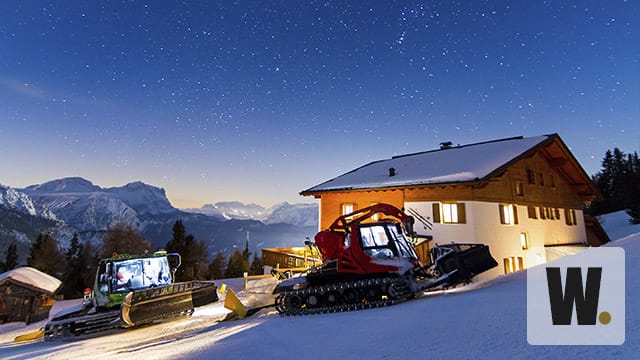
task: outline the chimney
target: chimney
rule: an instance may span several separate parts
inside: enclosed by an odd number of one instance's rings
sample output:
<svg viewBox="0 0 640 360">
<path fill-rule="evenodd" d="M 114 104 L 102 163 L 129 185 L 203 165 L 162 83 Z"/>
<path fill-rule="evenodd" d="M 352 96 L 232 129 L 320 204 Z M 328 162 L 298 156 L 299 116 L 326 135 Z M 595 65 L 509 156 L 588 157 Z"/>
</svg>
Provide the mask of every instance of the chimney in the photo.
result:
<svg viewBox="0 0 640 360">
<path fill-rule="evenodd" d="M 451 141 L 447 141 L 445 142 L 441 142 L 440 144 L 440 148 L 441 150 L 450 149 L 452 147 L 453 143 Z"/>
<path fill-rule="evenodd" d="M 396 175 L 396 169 L 392 167 L 390 168 L 389 169 L 389 176 L 392 177 Z"/>
</svg>

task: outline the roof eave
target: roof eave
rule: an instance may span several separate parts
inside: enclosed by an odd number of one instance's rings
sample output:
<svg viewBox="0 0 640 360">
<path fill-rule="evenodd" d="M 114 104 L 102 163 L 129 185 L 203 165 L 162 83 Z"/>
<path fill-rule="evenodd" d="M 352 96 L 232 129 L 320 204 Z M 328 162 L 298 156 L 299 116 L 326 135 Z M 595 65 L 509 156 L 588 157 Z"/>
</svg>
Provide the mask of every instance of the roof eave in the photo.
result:
<svg viewBox="0 0 640 360">
<path fill-rule="evenodd" d="M 303 196 L 316 196 L 327 193 L 370 191 L 382 191 L 399 190 L 411 187 L 421 188 L 432 187 L 464 186 L 472 186 L 484 184 L 489 181 L 485 179 L 473 179 L 475 180 L 450 182 L 426 183 L 414 183 L 390 186 L 368 187 L 364 187 L 358 188 L 350 187 L 319 190 L 305 190 L 299 194 Z"/>
</svg>

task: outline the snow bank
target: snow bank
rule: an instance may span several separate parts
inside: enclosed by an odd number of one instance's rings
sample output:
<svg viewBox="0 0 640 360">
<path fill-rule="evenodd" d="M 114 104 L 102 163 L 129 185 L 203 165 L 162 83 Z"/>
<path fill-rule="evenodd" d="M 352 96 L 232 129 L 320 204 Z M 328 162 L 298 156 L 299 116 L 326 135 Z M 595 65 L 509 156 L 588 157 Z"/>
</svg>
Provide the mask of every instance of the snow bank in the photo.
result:
<svg viewBox="0 0 640 360">
<path fill-rule="evenodd" d="M 389 307 L 350 312 L 297 317 L 281 317 L 271 308 L 246 319 L 228 322 L 218 322 L 227 312 L 222 306 L 223 298 L 218 302 L 197 309 L 193 316 L 98 337 L 68 342 L 38 342 L 13 345 L 4 334 L 0 336 L 0 359 L 62 359 L 77 358 L 108 359 L 125 357 L 151 359 L 289 359 L 293 358 L 316 359 L 500 359 L 508 358 L 579 359 L 637 358 L 640 353 L 640 313 L 637 302 L 640 297 L 640 284 L 634 275 L 640 273 L 640 232 L 607 244 L 624 248 L 626 253 L 626 342 L 620 346 L 533 346 L 528 344 L 526 330 L 526 272 L 518 272 L 461 288 L 431 293 L 426 296 Z M 247 300 L 268 290 L 271 285 L 267 282 L 251 282 L 248 291 L 239 293 L 241 298 Z M 217 281 L 219 287 L 223 282 L 240 291 L 240 280 Z M 12 324 L 0 326 L 0 333 L 9 329 L 18 336 L 18 329 Z"/>
<path fill-rule="evenodd" d="M 598 216 L 597 218 L 603 228 L 608 235 L 610 239 L 614 240 L 622 238 L 632 234 L 640 233 L 640 224 L 630 224 L 631 217 L 626 212 L 626 210 L 624 210 Z"/>
</svg>

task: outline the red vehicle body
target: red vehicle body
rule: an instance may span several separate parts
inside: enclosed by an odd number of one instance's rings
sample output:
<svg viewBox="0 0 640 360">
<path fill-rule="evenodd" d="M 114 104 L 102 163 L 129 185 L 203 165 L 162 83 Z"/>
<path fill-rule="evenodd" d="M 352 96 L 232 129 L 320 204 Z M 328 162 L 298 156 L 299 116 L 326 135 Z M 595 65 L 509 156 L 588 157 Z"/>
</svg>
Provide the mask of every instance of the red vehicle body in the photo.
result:
<svg viewBox="0 0 640 360">
<path fill-rule="evenodd" d="M 405 272 L 410 268 L 420 265 L 416 253 L 408 242 L 404 234 L 412 232 L 413 219 L 391 205 L 385 204 L 378 204 L 338 218 L 334 222 L 329 229 L 319 232 L 315 237 L 315 243 L 321 253 L 324 264 L 337 261 L 338 271 L 342 273 L 364 274 Z M 370 221 L 377 214 L 383 214 L 393 218 L 393 220 Z M 384 248 L 391 252 L 383 252 Z"/>
<path fill-rule="evenodd" d="M 349 214 L 341 216 L 326 230 L 320 231 L 315 237 L 315 244 L 323 258 L 323 266 L 313 269 L 303 276 L 286 280 L 279 284 L 273 292 L 278 295 L 276 299 L 276 308 L 280 313 L 289 315 L 332 311 L 341 311 L 381 306 L 409 298 L 420 292 L 467 282 L 474 276 L 496 266 L 497 262 L 491 257 L 488 247 L 482 244 L 463 244 L 455 243 L 434 246 L 430 252 L 430 264 L 421 264 L 408 238 L 416 236 L 413 230 L 414 219 L 392 205 L 386 204 L 377 204 Z"/>
</svg>

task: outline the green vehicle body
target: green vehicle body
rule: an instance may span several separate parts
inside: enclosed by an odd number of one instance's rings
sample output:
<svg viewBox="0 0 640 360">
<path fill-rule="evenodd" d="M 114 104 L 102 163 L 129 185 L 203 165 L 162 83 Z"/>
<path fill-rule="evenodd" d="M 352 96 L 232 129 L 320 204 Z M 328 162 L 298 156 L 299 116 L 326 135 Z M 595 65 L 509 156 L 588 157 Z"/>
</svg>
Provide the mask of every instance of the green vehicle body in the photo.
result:
<svg viewBox="0 0 640 360">
<path fill-rule="evenodd" d="M 122 254 L 100 260 L 96 274 L 92 292 L 93 304 L 98 310 L 107 310 L 118 307 L 122 304 L 126 295 L 131 291 L 163 286 L 171 286 L 175 280 L 175 272 L 180 265 L 181 261 L 180 255 L 176 253 L 168 253 L 160 251 L 150 255 L 132 255 Z"/>
</svg>

